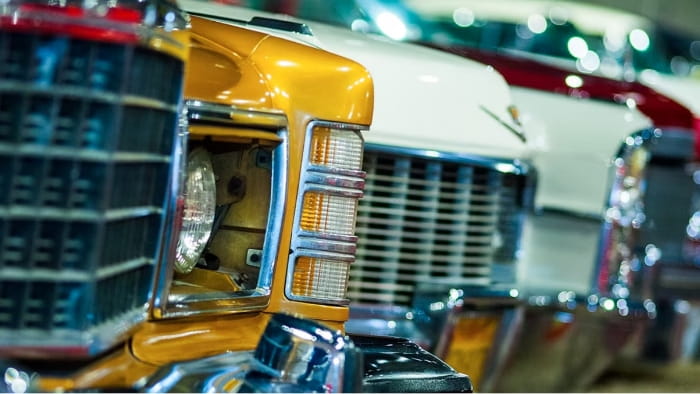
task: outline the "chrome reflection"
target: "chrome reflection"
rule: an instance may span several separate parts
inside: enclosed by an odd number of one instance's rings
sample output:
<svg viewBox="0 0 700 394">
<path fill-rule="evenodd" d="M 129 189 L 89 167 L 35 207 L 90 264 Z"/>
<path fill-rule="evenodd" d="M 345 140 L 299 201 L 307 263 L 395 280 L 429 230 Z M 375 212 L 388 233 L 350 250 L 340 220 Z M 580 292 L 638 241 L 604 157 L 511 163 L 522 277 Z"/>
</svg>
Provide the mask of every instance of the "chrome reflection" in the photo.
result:
<svg viewBox="0 0 700 394">
<path fill-rule="evenodd" d="M 273 316 L 254 351 L 230 352 L 210 357 L 165 366 L 150 378 L 140 390 L 147 392 L 331 392 L 355 392 L 360 389 L 361 381 L 359 352 L 349 338 L 312 321 L 279 314 Z"/>
<path fill-rule="evenodd" d="M 36 378 L 36 374 L 32 374 L 31 376 L 26 372 L 13 367 L 8 367 L 5 371 L 4 376 L 4 380 L 5 386 L 2 392 L 14 393 L 23 393 L 27 392 L 30 388 L 32 381 Z"/>
<path fill-rule="evenodd" d="M 357 391 L 360 383 L 359 369 L 355 367 L 359 364 L 359 352 L 350 339 L 337 331 L 333 331 L 315 322 L 286 315 L 278 314 L 270 320 L 254 354 L 253 367 L 246 375 L 241 391 L 254 392 L 336 392 Z"/>
<path fill-rule="evenodd" d="M 602 231 L 593 293 L 599 293 L 603 296 L 625 298 L 632 296 L 638 297 L 642 294 L 631 294 L 635 286 L 635 275 L 639 270 L 640 264 L 637 251 L 640 247 L 640 230 L 646 219 L 645 210 L 645 199 L 647 168 L 651 154 L 650 144 L 659 136 L 654 129 L 638 132 L 626 138 L 612 164 L 612 182 L 604 216 L 605 220 Z M 605 309 L 612 310 L 609 303 L 601 304 Z"/>
</svg>

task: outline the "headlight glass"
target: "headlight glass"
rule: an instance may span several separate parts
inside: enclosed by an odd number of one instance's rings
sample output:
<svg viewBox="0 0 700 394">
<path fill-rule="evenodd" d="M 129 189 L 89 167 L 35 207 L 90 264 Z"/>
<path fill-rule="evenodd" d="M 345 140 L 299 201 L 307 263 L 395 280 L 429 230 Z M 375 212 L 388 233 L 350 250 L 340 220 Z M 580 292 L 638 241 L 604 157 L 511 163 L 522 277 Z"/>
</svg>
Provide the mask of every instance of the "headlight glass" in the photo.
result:
<svg viewBox="0 0 700 394">
<path fill-rule="evenodd" d="M 188 273 L 192 271 L 211 234 L 215 214 L 216 190 L 214 173 L 209 155 L 204 149 L 196 149 L 188 156 L 187 171 L 184 192 L 184 206 L 181 230 L 176 253 L 175 270 L 180 273 Z"/>
</svg>

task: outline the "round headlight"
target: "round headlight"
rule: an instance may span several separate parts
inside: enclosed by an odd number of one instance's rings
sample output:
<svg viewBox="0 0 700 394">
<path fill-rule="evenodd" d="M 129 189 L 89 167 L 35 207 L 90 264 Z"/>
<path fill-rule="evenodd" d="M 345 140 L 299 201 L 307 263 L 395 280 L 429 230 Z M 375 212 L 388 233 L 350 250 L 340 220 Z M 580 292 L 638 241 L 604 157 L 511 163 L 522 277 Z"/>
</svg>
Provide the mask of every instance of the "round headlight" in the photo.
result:
<svg viewBox="0 0 700 394">
<path fill-rule="evenodd" d="M 188 155 L 187 171 L 184 192 L 184 206 L 181 229 L 176 252 L 175 268 L 178 273 L 187 273 L 191 272 L 210 237 L 215 213 L 216 194 L 215 177 L 209 154 L 204 149 L 196 149 Z"/>
</svg>

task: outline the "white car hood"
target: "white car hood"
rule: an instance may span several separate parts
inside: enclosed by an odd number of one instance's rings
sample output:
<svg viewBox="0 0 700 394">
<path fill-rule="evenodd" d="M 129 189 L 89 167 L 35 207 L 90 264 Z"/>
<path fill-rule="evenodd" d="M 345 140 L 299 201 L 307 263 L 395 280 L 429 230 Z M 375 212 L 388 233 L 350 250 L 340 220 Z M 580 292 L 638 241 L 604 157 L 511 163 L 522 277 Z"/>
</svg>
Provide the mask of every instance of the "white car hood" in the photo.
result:
<svg viewBox="0 0 700 394">
<path fill-rule="evenodd" d="M 651 120 L 637 110 L 621 105 L 603 101 L 582 99 L 532 89 L 513 87 L 513 96 L 522 112 L 522 118 L 530 136 L 529 143 L 533 151 L 533 162 L 539 173 L 536 200 L 536 207 L 566 211 L 586 216 L 601 217 L 604 211 L 609 191 L 612 161 L 628 135 L 653 127 Z"/>
<path fill-rule="evenodd" d="M 397 42 L 381 37 L 364 35 L 348 30 L 277 14 L 192 0 L 178 2 L 184 10 L 212 16 L 247 21 L 256 15 L 303 23 L 311 28 L 313 36 L 247 25 L 251 29 L 314 46 L 354 60 L 367 68 L 373 78 L 375 91 L 374 117 L 369 133 L 365 134 L 366 141 L 370 143 L 444 152 L 485 156 L 493 158 L 519 159 L 528 157 L 528 148 L 516 134 L 522 130 L 513 121 L 507 109 L 512 104 L 509 88 L 501 75 L 488 66 L 453 55 L 415 45 Z"/>
</svg>

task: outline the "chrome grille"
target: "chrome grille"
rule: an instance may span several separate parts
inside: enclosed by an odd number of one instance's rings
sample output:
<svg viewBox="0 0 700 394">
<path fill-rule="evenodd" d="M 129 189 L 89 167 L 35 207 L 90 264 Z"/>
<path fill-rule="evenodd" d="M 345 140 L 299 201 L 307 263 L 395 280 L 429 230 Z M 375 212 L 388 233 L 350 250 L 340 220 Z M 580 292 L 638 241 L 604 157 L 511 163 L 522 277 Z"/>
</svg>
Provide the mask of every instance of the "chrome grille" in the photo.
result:
<svg viewBox="0 0 700 394">
<path fill-rule="evenodd" d="M 0 32 L 0 344 L 5 350 L 14 346 L 30 346 L 49 351 L 65 348 L 76 354 L 90 354 L 111 344 L 136 316 L 142 316 L 152 284 L 168 194 L 181 88 L 182 61 L 134 44 L 104 43 L 36 33 Z M 97 335 L 107 342 L 101 343 L 91 335 Z"/>
<path fill-rule="evenodd" d="M 357 260 L 351 267 L 349 293 L 353 302 L 409 305 L 416 284 L 430 280 L 459 285 L 488 285 L 491 281 L 491 267 L 494 262 L 512 264 L 518 249 L 524 205 L 525 176 L 501 172 L 492 165 L 479 164 L 475 161 L 450 160 L 386 151 L 368 145 L 364 160 L 364 169 L 367 173 L 364 198 L 360 201 L 357 224 L 358 245 Z"/>
</svg>

